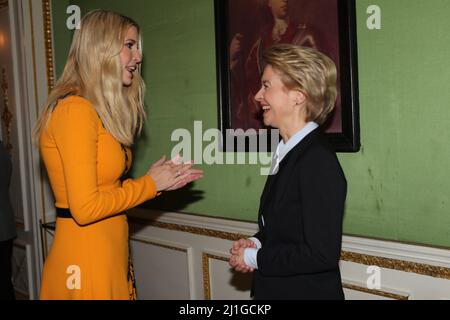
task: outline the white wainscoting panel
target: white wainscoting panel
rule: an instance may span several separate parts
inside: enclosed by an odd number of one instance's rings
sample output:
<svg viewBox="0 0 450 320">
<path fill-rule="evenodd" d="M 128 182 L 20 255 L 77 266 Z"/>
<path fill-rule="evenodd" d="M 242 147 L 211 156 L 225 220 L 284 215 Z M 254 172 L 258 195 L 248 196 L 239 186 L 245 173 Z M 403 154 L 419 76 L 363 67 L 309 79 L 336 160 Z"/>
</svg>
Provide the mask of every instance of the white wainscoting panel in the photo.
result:
<svg viewBox="0 0 450 320">
<path fill-rule="evenodd" d="M 161 300 L 163 299 L 186 300 L 191 299 L 191 286 L 190 282 L 191 266 L 190 260 L 192 259 L 191 248 L 183 244 L 170 242 L 154 238 L 139 236 L 133 236 L 131 240 L 131 249 L 136 279 L 136 285 L 138 294 L 140 299 L 150 300 L 157 299 Z"/>
</svg>

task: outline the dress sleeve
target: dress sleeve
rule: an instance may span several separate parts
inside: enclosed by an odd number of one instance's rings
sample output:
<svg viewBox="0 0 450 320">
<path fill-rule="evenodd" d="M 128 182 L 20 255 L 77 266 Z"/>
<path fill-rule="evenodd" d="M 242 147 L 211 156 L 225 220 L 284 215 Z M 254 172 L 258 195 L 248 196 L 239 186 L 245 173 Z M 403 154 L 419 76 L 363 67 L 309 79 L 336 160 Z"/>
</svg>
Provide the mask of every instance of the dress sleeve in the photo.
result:
<svg viewBox="0 0 450 320">
<path fill-rule="evenodd" d="M 61 158 L 69 208 L 76 222 L 81 225 L 86 225 L 117 214 L 142 203 L 156 196 L 157 191 L 155 183 L 148 175 L 135 179 L 128 179 L 119 187 L 105 191 L 100 191 L 97 182 L 97 153 L 98 131 L 100 120 L 89 102 L 80 100 L 68 100 L 60 103 L 53 113 L 50 129 L 60 154 Z"/>
</svg>

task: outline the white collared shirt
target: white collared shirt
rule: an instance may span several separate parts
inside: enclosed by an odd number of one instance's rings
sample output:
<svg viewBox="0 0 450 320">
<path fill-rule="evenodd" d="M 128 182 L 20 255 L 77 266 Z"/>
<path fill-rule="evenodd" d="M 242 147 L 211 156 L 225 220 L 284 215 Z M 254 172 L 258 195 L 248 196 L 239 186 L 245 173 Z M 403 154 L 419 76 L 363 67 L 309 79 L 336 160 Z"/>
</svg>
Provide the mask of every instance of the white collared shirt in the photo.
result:
<svg viewBox="0 0 450 320">
<path fill-rule="evenodd" d="M 269 174 L 275 174 L 278 172 L 279 164 L 290 151 L 307 135 L 318 127 L 318 124 L 314 122 L 308 122 L 305 126 L 293 135 L 285 144 L 282 139 L 278 144 L 272 160 L 272 167 Z"/>
</svg>

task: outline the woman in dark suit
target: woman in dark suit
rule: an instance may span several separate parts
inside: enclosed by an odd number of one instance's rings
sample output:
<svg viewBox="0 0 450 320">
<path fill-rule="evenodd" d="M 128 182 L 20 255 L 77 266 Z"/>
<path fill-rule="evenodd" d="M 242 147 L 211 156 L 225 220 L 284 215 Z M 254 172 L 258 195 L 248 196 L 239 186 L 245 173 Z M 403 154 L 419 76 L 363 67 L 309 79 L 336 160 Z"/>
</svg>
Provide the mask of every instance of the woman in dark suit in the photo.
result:
<svg viewBox="0 0 450 320">
<path fill-rule="evenodd" d="M 261 197 L 258 221 L 260 231 L 250 239 L 241 239 L 233 244 L 231 250 L 230 265 L 238 271 L 245 272 L 253 271 L 253 294 L 255 299 L 344 299 L 339 268 L 342 232 L 342 224 L 346 194 L 346 179 L 334 151 L 322 134 L 319 126 L 324 123 L 334 107 L 337 93 L 336 86 L 336 67 L 332 60 L 313 49 L 287 44 L 274 46 L 266 51 L 263 58 L 266 65 L 262 77 L 262 87 L 255 97 L 264 111 L 264 124 L 279 129 L 282 139 L 275 152 L 272 168 Z"/>
</svg>

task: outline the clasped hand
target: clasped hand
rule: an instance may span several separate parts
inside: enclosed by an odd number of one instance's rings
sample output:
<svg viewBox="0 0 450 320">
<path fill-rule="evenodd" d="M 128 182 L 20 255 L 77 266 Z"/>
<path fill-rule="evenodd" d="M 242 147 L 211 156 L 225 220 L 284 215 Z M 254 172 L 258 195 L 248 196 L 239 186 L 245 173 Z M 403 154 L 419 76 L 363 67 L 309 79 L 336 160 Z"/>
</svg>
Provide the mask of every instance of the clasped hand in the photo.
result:
<svg viewBox="0 0 450 320">
<path fill-rule="evenodd" d="M 170 191 L 182 188 L 186 185 L 203 177 L 203 170 L 197 169 L 193 169 L 193 165 L 192 162 L 183 163 L 180 156 L 176 156 L 173 160 L 167 160 L 165 156 L 163 156 L 151 166 L 147 173 L 153 180 L 157 188 L 157 191 Z"/>
<path fill-rule="evenodd" d="M 255 243 L 249 239 L 241 239 L 234 242 L 230 250 L 231 256 L 229 260 L 229 265 L 237 271 L 243 273 L 252 272 L 254 269 L 246 264 L 244 258 L 244 252 L 246 248 L 255 248 L 257 247 Z"/>
</svg>

